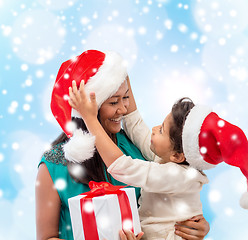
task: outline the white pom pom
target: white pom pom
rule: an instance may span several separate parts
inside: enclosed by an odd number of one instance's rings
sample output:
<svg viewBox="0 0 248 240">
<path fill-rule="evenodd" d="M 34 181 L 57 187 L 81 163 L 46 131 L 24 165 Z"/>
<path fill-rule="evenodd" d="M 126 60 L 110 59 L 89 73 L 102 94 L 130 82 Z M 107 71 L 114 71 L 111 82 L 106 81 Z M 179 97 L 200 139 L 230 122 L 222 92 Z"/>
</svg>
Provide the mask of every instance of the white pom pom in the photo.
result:
<svg viewBox="0 0 248 240">
<path fill-rule="evenodd" d="M 242 196 L 240 200 L 240 206 L 245 209 L 248 209 L 248 192 L 245 192 Z"/>
<path fill-rule="evenodd" d="M 82 129 L 76 129 L 72 137 L 70 139 L 65 145 L 64 143 L 64 148 L 65 158 L 70 161 L 73 162 L 80 163 L 85 161 L 93 157 L 95 148 L 95 136 L 94 136 L 87 132 L 80 130 Z"/>
</svg>

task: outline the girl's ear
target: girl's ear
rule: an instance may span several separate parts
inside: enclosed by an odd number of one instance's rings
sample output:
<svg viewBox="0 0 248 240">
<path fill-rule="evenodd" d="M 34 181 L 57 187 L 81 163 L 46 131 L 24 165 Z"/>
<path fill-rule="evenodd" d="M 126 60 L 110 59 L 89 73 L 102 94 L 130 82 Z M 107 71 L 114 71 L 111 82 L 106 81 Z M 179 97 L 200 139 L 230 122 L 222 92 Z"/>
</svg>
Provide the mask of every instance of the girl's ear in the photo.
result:
<svg viewBox="0 0 248 240">
<path fill-rule="evenodd" d="M 170 159 L 171 161 L 176 163 L 180 163 L 186 160 L 185 159 L 184 153 L 180 153 L 174 152 L 175 153 L 171 154 Z"/>
</svg>

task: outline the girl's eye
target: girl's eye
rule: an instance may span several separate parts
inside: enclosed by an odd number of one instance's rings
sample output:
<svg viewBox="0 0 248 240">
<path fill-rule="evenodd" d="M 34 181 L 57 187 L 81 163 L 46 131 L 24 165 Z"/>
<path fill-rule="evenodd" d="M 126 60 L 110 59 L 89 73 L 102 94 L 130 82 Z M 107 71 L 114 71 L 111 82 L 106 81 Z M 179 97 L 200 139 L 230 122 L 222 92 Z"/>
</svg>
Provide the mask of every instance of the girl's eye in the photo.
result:
<svg viewBox="0 0 248 240">
<path fill-rule="evenodd" d="M 159 130 L 159 131 L 162 135 L 162 125 Z"/>
<path fill-rule="evenodd" d="M 125 97 L 122 98 L 124 99 L 129 99 L 129 96 L 125 96 Z"/>
</svg>

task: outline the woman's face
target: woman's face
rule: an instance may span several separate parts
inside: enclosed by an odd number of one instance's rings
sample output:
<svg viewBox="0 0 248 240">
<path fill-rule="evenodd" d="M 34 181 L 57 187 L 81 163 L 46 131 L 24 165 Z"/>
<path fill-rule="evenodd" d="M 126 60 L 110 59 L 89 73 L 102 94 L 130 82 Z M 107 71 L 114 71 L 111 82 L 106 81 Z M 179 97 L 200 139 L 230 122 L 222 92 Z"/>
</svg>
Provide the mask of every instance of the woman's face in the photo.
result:
<svg viewBox="0 0 248 240">
<path fill-rule="evenodd" d="M 121 129 L 121 121 L 124 114 L 126 113 L 129 106 L 129 98 L 127 81 L 124 81 L 116 93 L 111 97 L 104 102 L 101 107 L 99 111 L 100 121 L 104 129 L 109 135 L 118 133 Z"/>
</svg>

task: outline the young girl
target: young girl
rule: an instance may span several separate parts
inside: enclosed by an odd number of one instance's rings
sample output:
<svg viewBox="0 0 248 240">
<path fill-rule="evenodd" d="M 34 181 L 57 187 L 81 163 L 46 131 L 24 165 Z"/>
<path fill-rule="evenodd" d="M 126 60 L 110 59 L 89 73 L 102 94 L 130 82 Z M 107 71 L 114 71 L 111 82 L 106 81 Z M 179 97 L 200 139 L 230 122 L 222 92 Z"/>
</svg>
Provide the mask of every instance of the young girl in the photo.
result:
<svg viewBox="0 0 248 240">
<path fill-rule="evenodd" d="M 182 239 L 174 234 L 175 228 L 174 226 L 177 221 L 183 221 L 197 215 L 202 214 L 202 207 L 200 199 L 200 194 L 203 184 L 207 183 L 208 179 L 204 174 L 197 170 L 188 166 L 182 151 L 182 142 L 181 135 L 184 122 L 186 118 L 187 114 L 194 105 L 191 101 L 180 100 L 173 106 L 172 111 L 165 119 L 162 125 L 154 128 L 153 129 L 150 143 L 149 138 L 149 130 L 142 121 L 136 110 L 129 115 L 135 115 L 138 120 L 134 126 L 130 128 L 130 132 L 140 132 L 135 138 L 144 156 L 151 160 L 155 160 L 155 162 L 144 162 L 124 155 L 115 145 L 103 129 L 97 118 L 97 105 L 95 99 L 95 95 L 91 92 L 89 101 L 84 91 L 84 83 L 82 81 L 78 92 L 75 81 L 69 91 L 70 98 L 69 102 L 71 106 L 81 114 L 86 124 L 88 129 L 96 138 L 96 147 L 107 167 L 109 172 L 114 178 L 131 185 L 142 187 L 140 206 L 139 211 L 142 229 L 144 233 L 144 239 L 175 239 Z M 141 127 L 142 131 L 137 131 L 133 128 L 139 129 Z M 149 147 L 151 142 L 151 152 Z"/>
</svg>

